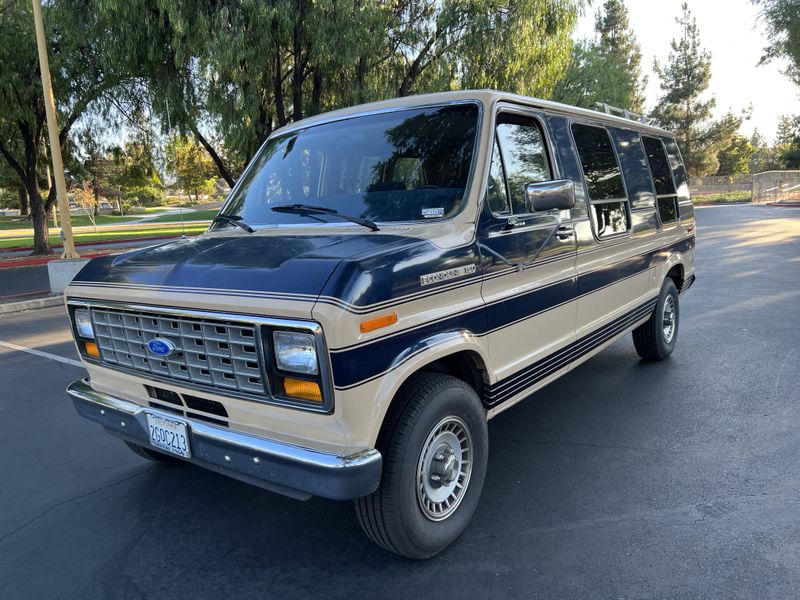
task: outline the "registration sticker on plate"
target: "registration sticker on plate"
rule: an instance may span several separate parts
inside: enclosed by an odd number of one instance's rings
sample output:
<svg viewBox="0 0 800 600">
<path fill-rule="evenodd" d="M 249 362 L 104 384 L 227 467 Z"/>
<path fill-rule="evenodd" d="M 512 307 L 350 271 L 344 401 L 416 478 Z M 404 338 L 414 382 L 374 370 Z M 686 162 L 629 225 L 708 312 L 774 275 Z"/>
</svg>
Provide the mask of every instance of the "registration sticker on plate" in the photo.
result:
<svg viewBox="0 0 800 600">
<path fill-rule="evenodd" d="M 191 458 L 191 453 L 190 449 L 186 423 L 182 421 L 150 413 L 146 413 L 146 417 L 147 421 L 151 445 L 158 448 L 185 458 Z"/>
</svg>

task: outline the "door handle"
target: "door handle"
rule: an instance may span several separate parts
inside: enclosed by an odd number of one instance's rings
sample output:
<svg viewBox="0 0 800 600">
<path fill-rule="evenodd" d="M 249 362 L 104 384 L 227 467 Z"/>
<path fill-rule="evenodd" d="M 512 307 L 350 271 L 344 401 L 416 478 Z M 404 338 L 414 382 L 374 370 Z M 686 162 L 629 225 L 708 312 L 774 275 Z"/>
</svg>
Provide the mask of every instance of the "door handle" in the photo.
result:
<svg viewBox="0 0 800 600">
<path fill-rule="evenodd" d="M 564 240 L 574 236 L 575 235 L 575 231 L 572 227 L 561 226 L 556 230 L 556 234 L 558 238 Z"/>
</svg>

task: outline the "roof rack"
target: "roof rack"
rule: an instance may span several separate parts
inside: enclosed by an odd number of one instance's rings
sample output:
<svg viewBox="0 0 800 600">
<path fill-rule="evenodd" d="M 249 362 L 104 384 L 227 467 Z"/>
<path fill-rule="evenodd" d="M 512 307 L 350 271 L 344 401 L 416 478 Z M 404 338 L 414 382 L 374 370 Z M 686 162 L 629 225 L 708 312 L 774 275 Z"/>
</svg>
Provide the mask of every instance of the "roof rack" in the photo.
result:
<svg viewBox="0 0 800 600">
<path fill-rule="evenodd" d="M 627 109 L 620 108 L 601 102 L 595 102 L 595 110 L 609 115 L 618 116 L 645 124 L 649 123 L 648 119 L 643 115 L 634 112 Z"/>
</svg>

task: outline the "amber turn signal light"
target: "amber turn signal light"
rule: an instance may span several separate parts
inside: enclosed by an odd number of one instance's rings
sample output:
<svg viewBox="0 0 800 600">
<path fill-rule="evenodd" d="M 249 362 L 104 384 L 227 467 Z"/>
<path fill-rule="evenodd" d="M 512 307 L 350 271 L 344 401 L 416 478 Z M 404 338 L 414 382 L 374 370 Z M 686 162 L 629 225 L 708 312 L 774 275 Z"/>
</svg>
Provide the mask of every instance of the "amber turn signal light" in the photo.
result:
<svg viewBox="0 0 800 600">
<path fill-rule="evenodd" d="M 360 323 L 360 331 L 364 333 L 368 332 L 397 323 L 398 317 L 396 313 L 392 312 Z"/>
<path fill-rule="evenodd" d="M 96 343 L 91 341 L 83 341 L 84 351 L 86 355 L 96 359 L 100 359 L 100 353 L 98 347 Z"/>
<path fill-rule="evenodd" d="M 315 402 L 322 402 L 322 395 L 319 384 L 317 382 L 302 380 L 287 377 L 283 379 L 284 392 L 287 396 Z"/>
</svg>

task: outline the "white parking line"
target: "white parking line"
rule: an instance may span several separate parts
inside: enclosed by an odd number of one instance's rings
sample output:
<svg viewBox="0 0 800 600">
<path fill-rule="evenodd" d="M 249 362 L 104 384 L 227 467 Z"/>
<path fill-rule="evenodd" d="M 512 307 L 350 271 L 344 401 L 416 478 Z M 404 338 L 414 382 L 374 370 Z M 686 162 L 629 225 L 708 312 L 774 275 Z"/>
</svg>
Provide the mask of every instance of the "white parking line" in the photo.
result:
<svg viewBox="0 0 800 600">
<path fill-rule="evenodd" d="M 21 346 L 8 342 L 0 341 L 0 346 L 13 350 L 27 353 L 77 367 L 83 367 L 83 365 L 80 361 L 45 352 L 34 349 Z"/>
</svg>

